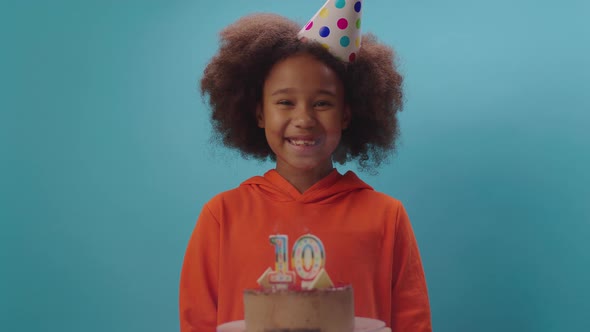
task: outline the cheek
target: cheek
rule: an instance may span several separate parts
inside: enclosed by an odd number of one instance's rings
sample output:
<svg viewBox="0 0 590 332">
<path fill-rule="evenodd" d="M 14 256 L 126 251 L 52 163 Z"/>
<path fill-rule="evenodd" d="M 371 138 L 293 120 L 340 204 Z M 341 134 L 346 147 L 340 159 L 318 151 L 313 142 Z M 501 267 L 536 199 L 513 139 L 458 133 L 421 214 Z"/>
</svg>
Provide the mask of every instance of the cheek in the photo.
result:
<svg viewBox="0 0 590 332">
<path fill-rule="evenodd" d="M 326 130 L 330 132 L 331 133 L 341 133 L 344 128 L 345 122 L 343 116 L 339 115 L 333 115 L 332 117 L 326 120 Z"/>
<path fill-rule="evenodd" d="M 286 121 L 281 117 L 271 113 L 265 116 L 265 125 L 268 130 L 272 132 L 277 132 L 283 130 L 286 124 Z"/>
<path fill-rule="evenodd" d="M 327 136 L 327 140 L 331 146 L 337 146 L 339 143 L 341 139 L 341 131 L 336 131 L 329 133 Z"/>
<path fill-rule="evenodd" d="M 266 125 L 264 129 L 267 142 L 272 149 L 273 146 L 277 146 L 281 144 L 283 140 L 284 130 L 276 123 L 274 123 L 270 121 L 266 121 Z"/>
<path fill-rule="evenodd" d="M 277 134 L 275 133 L 268 126 L 264 129 L 265 131 L 265 135 L 266 141 L 271 151 L 276 155 L 277 153 L 277 149 L 280 145 Z"/>
</svg>

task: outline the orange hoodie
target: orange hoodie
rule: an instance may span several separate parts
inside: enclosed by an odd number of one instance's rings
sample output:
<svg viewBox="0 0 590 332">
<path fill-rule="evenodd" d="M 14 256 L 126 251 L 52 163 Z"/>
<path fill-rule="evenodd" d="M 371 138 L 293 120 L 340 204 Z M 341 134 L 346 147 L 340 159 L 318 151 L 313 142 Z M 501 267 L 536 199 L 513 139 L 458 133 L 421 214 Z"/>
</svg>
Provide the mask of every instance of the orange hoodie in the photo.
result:
<svg viewBox="0 0 590 332">
<path fill-rule="evenodd" d="M 335 170 L 301 194 L 274 170 L 270 170 L 263 177 L 256 176 L 242 183 L 239 187 L 216 196 L 204 206 L 186 250 L 180 283 L 180 323 L 182 332 L 197 331 L 215 331 L 216 326 L 225 322 L 243 319 L 243 289 L 258 287 L 256 281 L 268 267 L 274 268 L 275 252 L 269 241 L 269 235 L 286 233 L 290 242 L 287 247 L 290 253 L 294 241 L 301 235 L 310 233 L 320 238 L 324 245 L 326 256 L 325 268 L 334 284 L 353 284 L 356 316 L 381 319 L 395 331 L 409 331 L 414 332 L 431 331 L 431 318 L 426 284 L 418 249 L 408 216 L 400 202 L 386 195 L 375 191 L 352 172 L 341 175 Z"/>
</svg>

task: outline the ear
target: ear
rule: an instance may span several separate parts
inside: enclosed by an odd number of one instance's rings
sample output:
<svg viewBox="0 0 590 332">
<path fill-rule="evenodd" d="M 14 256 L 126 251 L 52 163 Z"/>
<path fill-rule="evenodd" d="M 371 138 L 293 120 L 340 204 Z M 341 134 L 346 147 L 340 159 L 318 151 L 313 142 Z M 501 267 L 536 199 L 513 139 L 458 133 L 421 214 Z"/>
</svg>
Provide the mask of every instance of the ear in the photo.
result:
<svg viewBox="0 0 590 332">
<path fill-rule="evenodd" d="M 262 107 L 260 103 L 258 103 L 256 109 L 256 114 L 257 124 L 259 128 L 264 128 L 264 115 L 262 109 Z"/>
<path fill-rule="evenodd" d="M 344 130 L 348 128 L 350 124 L 351 118 L 351 114 L 350 107 L 347 105 L 344 106 L 342 121 L 342 130 Z"/>
</svg>

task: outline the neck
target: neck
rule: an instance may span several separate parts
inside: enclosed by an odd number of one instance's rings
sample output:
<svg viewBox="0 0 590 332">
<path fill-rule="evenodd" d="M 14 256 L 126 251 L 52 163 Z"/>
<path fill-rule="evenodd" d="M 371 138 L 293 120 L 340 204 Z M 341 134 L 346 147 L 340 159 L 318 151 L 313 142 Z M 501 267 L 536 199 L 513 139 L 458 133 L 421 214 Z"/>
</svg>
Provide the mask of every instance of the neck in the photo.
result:
<svg viewBox="0 0 590 332">
<path fill-rule="evenodd" d="M 284 168 L 277 165 L 276 170 L 279 174 L 295 187 L 300 193 L 304 193 L 304 192 L 329 174 L 330 174 L 333 169 L 332 163 L 328 167 L 324 168 L 317 170 L 317 169 L 306 171 L 302 171 L 294 172 Z"/>
</svg>

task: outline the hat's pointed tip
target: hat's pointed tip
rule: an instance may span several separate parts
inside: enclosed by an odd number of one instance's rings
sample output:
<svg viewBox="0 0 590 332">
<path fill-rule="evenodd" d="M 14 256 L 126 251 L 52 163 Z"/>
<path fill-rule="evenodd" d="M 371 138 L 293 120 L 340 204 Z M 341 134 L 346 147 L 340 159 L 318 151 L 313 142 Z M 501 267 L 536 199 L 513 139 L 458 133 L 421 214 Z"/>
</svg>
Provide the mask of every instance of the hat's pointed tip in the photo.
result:
<svg viewBox="0 0 590 332">
<path fill-rule="evenodd" d="M 362 0 L 328 0 L 298 33 L 298 37 L 302 40 L 315 40 L 326 46 L 334 56 L 344 61 L 353 62 L 360 47 L 360 42 L 361 34 L 360 29 Z"/>
</svg>

